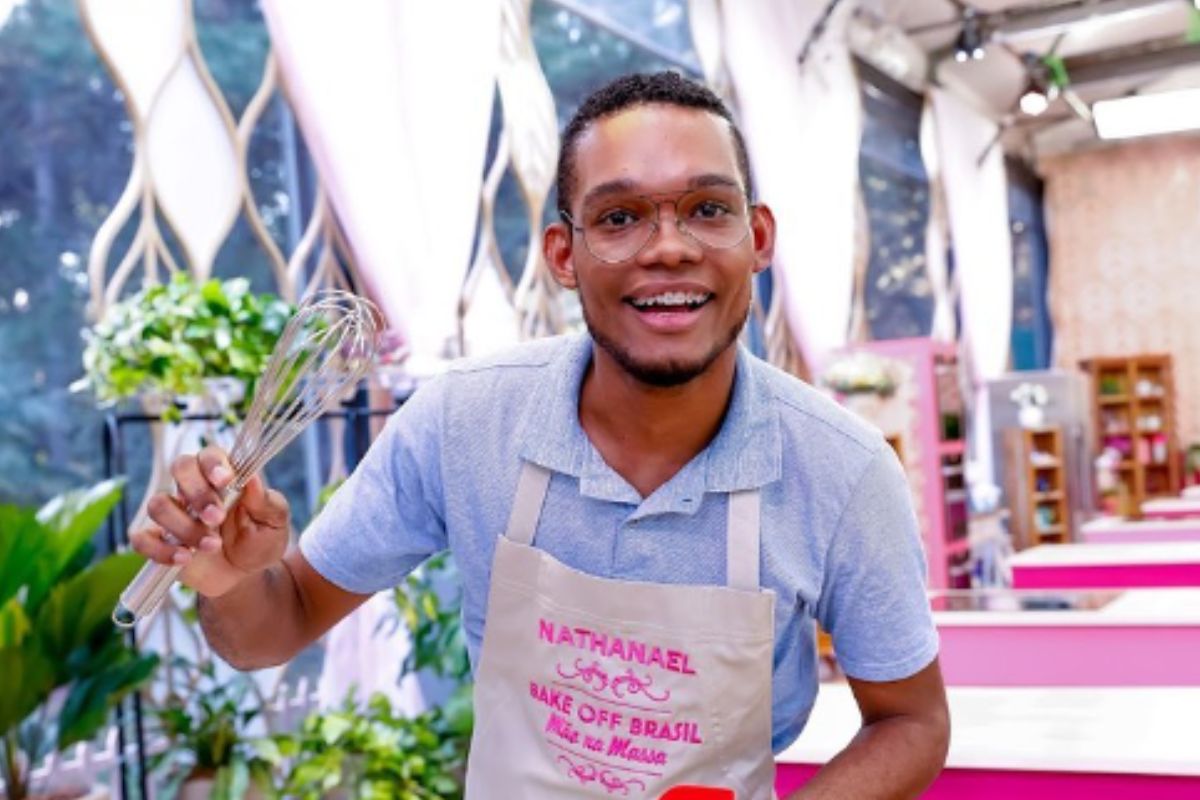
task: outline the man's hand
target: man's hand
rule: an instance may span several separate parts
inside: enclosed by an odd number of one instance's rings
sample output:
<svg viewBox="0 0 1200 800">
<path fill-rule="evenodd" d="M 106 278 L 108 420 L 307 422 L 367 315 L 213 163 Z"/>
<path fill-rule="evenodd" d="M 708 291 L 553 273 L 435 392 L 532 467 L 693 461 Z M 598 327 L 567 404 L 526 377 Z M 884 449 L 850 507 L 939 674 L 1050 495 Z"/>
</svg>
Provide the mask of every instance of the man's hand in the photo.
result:
<svg viewBox="0 0 1200 800">
<path fill-rule="evenodd" d="M 149 500 L 147 510 L 152 523 L 133 532 L 130 537 L 133 549 L 159 564 L 185 566 L 180 580 L 206 597 L 218 597 L 228 592 L 244 579 L 278 563 L 287 549 L 289 534 L 289 509 L 286 499 L 277 491 L 267 489 L 259 476 L 254 476 L 227 512 L 222 506 L 222 491 L 233 481 L 234 473 L 225 452 L 219 448 L 207 447 L 196 455 L 179 457 L 170 467 L 177 489 L 176 495 L 157 493 Z M 172 537 L 178 544 L 171 543 L 166 536 Z"/>
</svg>

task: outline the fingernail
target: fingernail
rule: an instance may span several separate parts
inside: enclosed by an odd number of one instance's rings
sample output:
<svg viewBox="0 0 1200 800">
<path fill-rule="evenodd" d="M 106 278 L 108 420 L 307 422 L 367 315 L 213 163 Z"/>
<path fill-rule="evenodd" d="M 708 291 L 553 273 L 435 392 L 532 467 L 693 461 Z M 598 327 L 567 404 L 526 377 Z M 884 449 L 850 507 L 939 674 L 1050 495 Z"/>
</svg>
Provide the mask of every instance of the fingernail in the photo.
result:
<svg viewBox="0 0 1200 800">
<path fill-rule="evenodd" d="M 172 560 L 175 564 L 182 565 L 189 563 L 192 557 L 191 551 L 184 549 L 179 549 L 172 555 Z"/>
<path fill-rule="evenodd" d="M 198 549 L 207 553 L 211 553 L 216 552 L 221 549 L 222 543 L 220 538 L 215 536 L 206 536 L 199 542 Z"/>
<path fill-rule="evenodd" d="M 211 480 L 217 483 L 223 483 L 233 477 L 232 471 L 223 465 L 219 465 L 214 467 L 210 475 Z"/>
<path fill-rule="evenodd" d="M 221 523 L 223 516 L 221 509 L 215 505 L 209 505 L 201 512 L 201 518 L 208 526 L 215 526 Z"/>
</svg>

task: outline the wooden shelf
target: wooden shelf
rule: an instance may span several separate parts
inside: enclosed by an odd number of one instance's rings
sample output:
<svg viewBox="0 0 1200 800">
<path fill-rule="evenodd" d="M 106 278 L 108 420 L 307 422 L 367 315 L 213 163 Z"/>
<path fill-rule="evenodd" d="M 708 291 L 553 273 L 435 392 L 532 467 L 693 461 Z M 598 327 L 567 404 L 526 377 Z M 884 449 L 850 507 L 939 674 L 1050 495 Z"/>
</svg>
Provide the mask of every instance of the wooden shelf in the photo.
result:
<svg viewBox="0 0 1200 800">
<path fill-rule="evenodd" d="M 1110 442 L 1119 437 L 1124 439 L 1128 454 L 1117 467 L 1117 479 L 1121 486 L 1117 496 L 1129 498 L 1120 512 L 1138 517 L 1141 504 L 1152 492 L 1175 496 L 1180 488 L 1180 462 L 1174 416 L 1174 390 L 1171 355 L 1166 354 L 1142 354 L 1130 356 L 1090 358 L 1079 363 L 1090 379 L 1094 422 L 1093 442 L 1098 453 Z M 1108 432 L 1110 428 L 1128 426 L 1129 430 L 1120 434 Z M 1157 426 L 1153 429 L 1139 428 L 1139 424 L 1150 421 Z"/>
<path fill-rule="evenodd" d="M 1021 549 L 1045 543 L 1058 543 L 1070 540 L 1070 513 L 1064 464 L 1065 445 L 1062 428 L 1054 427 L 1049 429 L 1035 429 L 1013 428 L 1005 430 L 1003 439 L 1005 472 L 1004 481 L 1005 496 L 1010 510 L 1010 523 L 1015 549 Z M 1034 460 L 1034 454 L 1044 454 Z"/>
</svg>

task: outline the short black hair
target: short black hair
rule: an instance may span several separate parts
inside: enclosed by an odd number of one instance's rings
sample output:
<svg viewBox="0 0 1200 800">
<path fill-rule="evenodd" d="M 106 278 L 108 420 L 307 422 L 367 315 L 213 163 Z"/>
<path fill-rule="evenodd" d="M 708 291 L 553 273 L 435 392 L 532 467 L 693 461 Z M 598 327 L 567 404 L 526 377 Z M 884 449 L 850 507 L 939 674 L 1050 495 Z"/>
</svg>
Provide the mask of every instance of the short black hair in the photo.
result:
<svg viewBox="0 0 1200 800">
<path fill-rule="evenodd" d="M 732 137 L 738 166 L 748 198 L 753 198 L 753 188 L 746 145 L 743 136 L 726 104 L 714 93 L 704 85 L 671 71 L 652 73 L 634 73 L 617 78 L 594 92 L 585 99 L 564 129 L 559 152 L 556 181 L 558 211 L 569 213 L 569 201 L 575 189 L 574 155 L 578 139 L 594 121 L 637 106 L 651 104 L 662 104 L 706 111 L 716 115 L 728 122 Z"/>
</svg>

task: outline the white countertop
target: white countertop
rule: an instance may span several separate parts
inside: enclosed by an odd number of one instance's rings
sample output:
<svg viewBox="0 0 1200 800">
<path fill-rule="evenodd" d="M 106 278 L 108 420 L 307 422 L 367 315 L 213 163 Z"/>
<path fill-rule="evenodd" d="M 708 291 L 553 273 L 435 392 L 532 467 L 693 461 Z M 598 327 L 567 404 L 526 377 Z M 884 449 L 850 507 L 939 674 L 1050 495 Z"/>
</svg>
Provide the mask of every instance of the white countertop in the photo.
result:
<svg viewBox="0 0 1200 800">
<path fill-rule="evenodd" d="M 1200 688 L 1129 687 L 1113 688 L 1018 688 L 948 687 L 952 732 L 947 767 L 952 768 L 1200 776 Z M 859 729 L 860 717 L 851 692 L 845 684 L 822 684 L 811 716 L 802 736 L 776 759 L 782 763 L 824 764 L 840 751 Z"/>
<path fill-rule="evenodd" d="M 1142 513 L 1153 512 L 1163 513 L 1176 512 L 1191 512 L 1200 513 L 1200 497 L 1180 497 L 1178 498 L 1160 498 L 1144 501 L 1141 505 Z"/>
<path fill-rule="evenodd" d="M 1020 596 L 1043 598 L 1076 594 L 1094 596 L 1113 593 L 1101 591 L 1072 593 L 1068 591 L 1044 590 L 1000 590 L 980 592 L 988 598 L 988 610 L 933 611 L 933 619 L 939 628 L 964 627 L 980 627 L 1141 626 L 1200 626 L 1200 588 L 1140 588 L 1117 591 L 1115 597 L 1097 608 L 1043 609 L 1022 608 L 1019 601 Z M 1200 665 L 1197 665 L 1197 678 L 1200 683 Z"/>
<path fill-rule="evenodd" d="M 1118 517 L 1100 517 L 1084 523 L 1079 527 L 1081 532 L 1090 533 L 1103 533 L 1113 531 L 1131 531 L 1196 530 L 1200 530 L 1200 517 L 1194 518 L 1151 519 L 1129 520 Z"/>
<path fill-rule="evenodd" d="M 1039 545 L 1014 554 L 1010 560 L 1012 567 L 1036 567 L 1181 564 L 1200 564 L 1200 542 L 1149 542 L 1145 543 L 1080 543 Z"/>
</svg>

